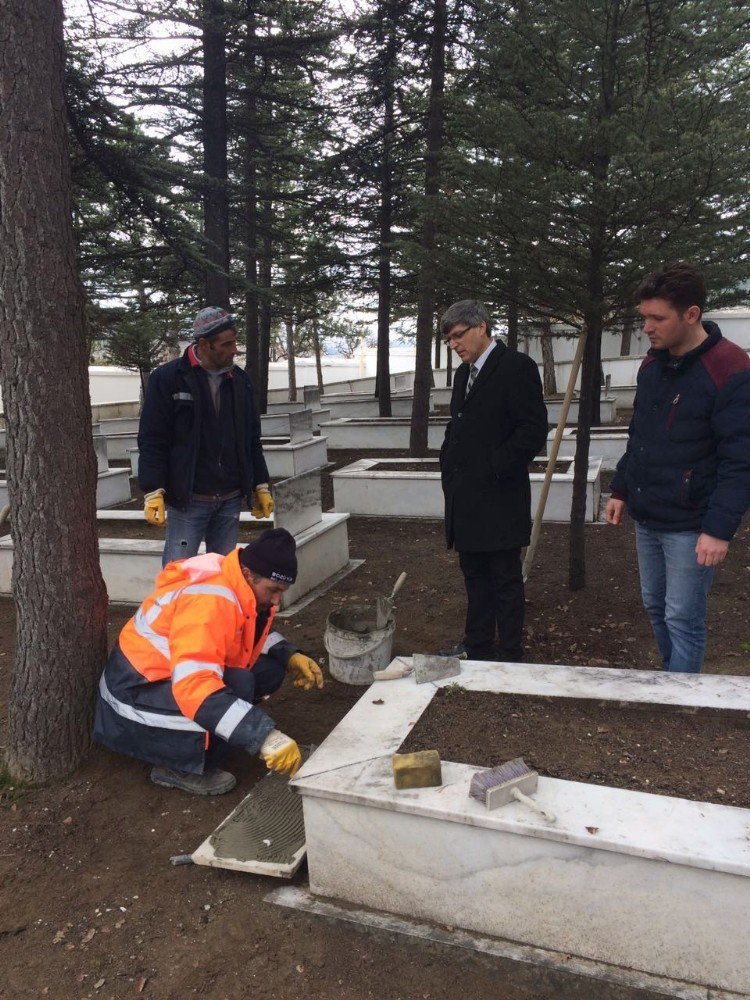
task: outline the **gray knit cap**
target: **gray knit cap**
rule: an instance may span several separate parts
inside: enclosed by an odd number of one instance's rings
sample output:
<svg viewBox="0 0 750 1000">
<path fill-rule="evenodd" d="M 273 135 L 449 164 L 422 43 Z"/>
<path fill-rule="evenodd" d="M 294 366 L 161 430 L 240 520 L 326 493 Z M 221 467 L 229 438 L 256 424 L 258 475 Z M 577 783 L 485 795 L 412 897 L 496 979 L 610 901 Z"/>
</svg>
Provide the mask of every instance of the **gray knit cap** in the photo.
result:
<svg viewBox="0 0 750 1000">
<path fill-rule="evenodd" d="M 235 326 L 235 317 L 225 310 L 214 306 L 210 306 L 200 310 L 194 320 L 192 327 L 192 338 L 196 341 L 201 338 L 210 338 L 222 332 Z"/>
</svg>

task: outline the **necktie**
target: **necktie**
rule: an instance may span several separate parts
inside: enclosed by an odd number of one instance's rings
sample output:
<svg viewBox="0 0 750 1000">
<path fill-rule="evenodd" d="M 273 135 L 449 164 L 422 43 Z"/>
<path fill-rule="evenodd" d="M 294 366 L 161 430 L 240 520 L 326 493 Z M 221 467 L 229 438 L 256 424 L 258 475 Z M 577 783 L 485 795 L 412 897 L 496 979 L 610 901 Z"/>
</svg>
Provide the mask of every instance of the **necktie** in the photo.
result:
<svg viewBox="0 0 750 1000">
<path fill-rule="evenodd" d="M 467 397 L 473 385 L 475 380 L 478 373 L 478 369 L 473 363 L 470 367 L 470 372 L 466 387 L 466 395 Z"/>
</svg>

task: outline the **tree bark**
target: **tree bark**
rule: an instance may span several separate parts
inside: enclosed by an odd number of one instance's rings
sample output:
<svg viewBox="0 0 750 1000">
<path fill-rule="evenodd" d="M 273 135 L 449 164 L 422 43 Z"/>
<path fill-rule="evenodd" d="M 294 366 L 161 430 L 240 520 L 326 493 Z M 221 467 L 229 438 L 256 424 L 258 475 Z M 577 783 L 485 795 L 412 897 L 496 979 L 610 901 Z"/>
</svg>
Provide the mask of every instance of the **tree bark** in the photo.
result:
<svg viewBox="0 0 750 1000">
<path fill-rule="evenodd" d="M 395 24 L 389 8 L 385 13 L 388 22 L 383 60 L 383 124 L 382 157 L 380 173 L 380 198 L 378 216 L 378 248 L 379 252 L 378 271 L 377 356 L 376 379 L 376 391 L 380 417 L 390 417 L 392 413 L 390 375 L 390 326 L 393 196 L 392 153 L 394 122 L 394 87 L 396 48 Z"/>
<path fill-rule="evenodd" d="M 294 323 L 292 316 L 288 316 L 284 319 L 286 332 L 286 350 L 288 369 L 288 398 L 290 402 L 296 402 L 297 398 L 296 372 L 295 359 Z"/>
<path fill-rule="evenodd" d="M 245 102 L 244 185 L 245 189 L 244 205 L 245 299 L 246 368 L 254 387 L 259 386 L 260 353 L 259 346 L 258 248 L 257 146 L 255 140 L 255 132 L 257 125 L 257 103 L 253 85 L 246 87 Z M 248 69 L 252 69 L 255 57 L 253 50 L 256 36 L 256 20 L 255 9 L 257 0 L 248 0 L 246 7 L 246 42 L 248 50 L 245 56 Z"/>
<path fill-rule="evenodd" d="M 519 349 L 518 348 L 519 313 L 517 296 L 518 292 L 518 279 L 514 272 L 510 279 L 510 289 L 511 295 L 508 303 L 507 316 L 507 346 L 515 350 Z"/>
<path fill-rule="evenodd" d="M 549 317 L 543 317 L 541 321 L 541 332 L 540 336 L 543 367 L 543 389 L 545 397 L 557 394 L 556 375 L 554 357 L 553 345 L 551 333 L 551 323 Z"/>
<path fill-rule="evenodd" d="M 440 162 L 443 140 L 445 62 L 447 24 L 446 0 L 435 0 L 433 10 L 433 27 L 430 58 L 430 88 L 426 135 L 425 199 L 421 248 L 422 255 L 419 272 L 414 392 L 410 434 L 410 455 L 424 457 L 427 453 L 430 391 L 432 387 L 431 351 L 435 296 L 435 275 L 434 260 L 437 235 L 437 219 L 440 184 Z"/>
<path fill-rule="evenodd" d="M 92 439 L 88 371 L 89 345 L 85 322 L 84 297 L 75 266 L 63 77 L 63 10 L 60 0 L 6 0 L 0 25 L 0 373 L 7 430 L 7 471 L 13 546 L 13 588 L 17 609 L 17 643 L 10 683 L 7 764 L 14 779 L 46 781 L 72 772 L 89 746 L 95 686 L 106 655 L 107 596 L 100 570 L 95 510 L 96 464 Z"/>
<path fill-rule="evenodd" d="M 267 407 L 269 371 L 269 361 L 271 340 L 272 251 L 272 218 L 273 206 L 271 165 L 267 164 L 264 173 L 264 181 L 261 205 L 261 221 L 260 252 L 258 265 L 259 325 L 258 341 L 259 345 L 259 371 L 257 389 L 259 400 L 260 412 L 265 414 Z"/>
<path fill-rule="evenodd" d="M 323 393 L 323 378 L 320 337 L 317 317 L 312 320 L 312 335 L 317 379 L 317 383 L 321 396 Z"/>
<path fill-rule="evenodd" d="M 632 335 L 636 322 L 636 315 L 632 309 L 628 309 L 624 317 L 621 337 L 620 350 L 620 356 L 630 356 L 632 345 Z"/>
<path fill-rule="evenodd" d="M 230 309 L 229 276 L 229 222 L 227 150 L 226 26 L 223 0 L 202 0 L 203 93 L 202 126 L 205 185 L 203 203 L 206 255 L 210 263 L 206 271 L 205 286 L 206 304 Z"/>
</svg>

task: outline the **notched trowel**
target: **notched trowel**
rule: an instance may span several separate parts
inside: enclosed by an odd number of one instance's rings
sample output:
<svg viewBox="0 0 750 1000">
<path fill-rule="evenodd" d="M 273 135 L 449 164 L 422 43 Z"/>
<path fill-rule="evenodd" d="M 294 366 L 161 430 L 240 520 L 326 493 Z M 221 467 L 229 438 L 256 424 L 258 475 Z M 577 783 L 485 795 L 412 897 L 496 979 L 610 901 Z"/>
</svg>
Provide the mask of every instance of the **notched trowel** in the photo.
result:
<svg viewBox="0 0 750 1000">
<path fill-rule="evenodd" d="M 415 653 L 412 657 L 412 664 L 414 672 L 415 682 L 419 684 L 445 679 L 461 674 L 461 660 L 457 657 L 451 657 L 434 654 L 419 654 Z"/>
</svg>

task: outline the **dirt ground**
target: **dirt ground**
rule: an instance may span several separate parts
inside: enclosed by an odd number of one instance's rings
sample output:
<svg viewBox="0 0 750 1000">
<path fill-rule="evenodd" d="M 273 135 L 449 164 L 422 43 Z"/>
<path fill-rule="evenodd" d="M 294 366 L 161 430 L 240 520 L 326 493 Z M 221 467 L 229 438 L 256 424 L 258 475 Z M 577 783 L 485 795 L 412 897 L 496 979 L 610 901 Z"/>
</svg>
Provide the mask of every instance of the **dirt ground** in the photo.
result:
<svg viewBox="0 0 750 1000">
<path fill-rule="evenodd" d="M 746 711 L 678 708 L 671 706 L 600 702 L 582 699 L 565 699 L 468 691 L 449 685 L 439 690 L 400 748 L 400 752 L 438 749 L 440 759 L 492 768 L 519 756 L 542 776 L 750 808 L 750 774 L 747 749 L 750 721 Z"/>
<path fill-rule="evenodd" d="M 14 998 L 154 997 L 169 1000 L 195 995 L 217 998 L 350 998 L 518 1000 L 560 997 L 559 989 L 532 983 L 521 968 L 469 960 L 460 953 L 420 949 L 398 937 L 377 937 L 270 906 L 263 901 L 276 880 L 206 868 L 170 866 L 169 856 L 193 851 L 244 796 L 263 771 L 257 760 L 238 752 L 232 762 L 239 786 L 224 798 L 201 800 L 149 784 L 146 766 L 95 746 L 78 772 L 60 785 L 22 790 L 0 786 L 0 996 Z M 546 525 L 527 592 L 527 657 L 530 661 L 654 669 L 658 660 L 638 596 L 632 527 L 588 526 L 588 576 L 586 589 L 572 594 L 567 589 L 567 528 Z M 367 561 L 326 595 L 282 623 L 281 631 L 324 664 L 323 635 L 326 617 L 334 608 L 388 591 L 402 569 L 410 574 L 397 602 L 394 653 L 430 652 L 461 637 L 465 597 L 455 555 L 445 550 L 441 523 L 352 518 L 349 522 L 350 554 Z M 750 625 L 747 618 L 750 527 L 745 523 L 719 573 L 712 593 L 707 672 L 750 675 Z M 278 726 L 302 743 L 320 743 L 363 691 L 329 680 L 323 690 L 305 694 L 286 683 L 268 707 Z M 0 743 L 5 743 L 5 706 L 14 640 L 13 602 L 0 603 Z M 133 609 L 111 608 L 111 640 Z M 591 983 L 577 996 L 598 997 L 600 988 Z M 324 483 L 324 497 L 330 507 L 330 483 Z M 294 882 L 306 884 L 303 867 Z M 337 465 L 354 456 L 338 454 Z"/>
</svg>

